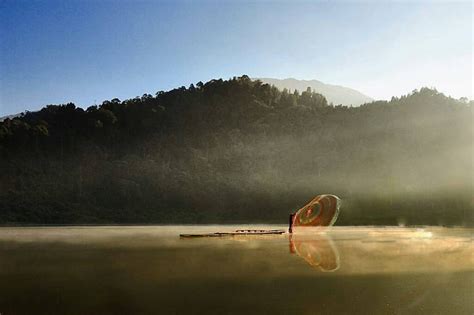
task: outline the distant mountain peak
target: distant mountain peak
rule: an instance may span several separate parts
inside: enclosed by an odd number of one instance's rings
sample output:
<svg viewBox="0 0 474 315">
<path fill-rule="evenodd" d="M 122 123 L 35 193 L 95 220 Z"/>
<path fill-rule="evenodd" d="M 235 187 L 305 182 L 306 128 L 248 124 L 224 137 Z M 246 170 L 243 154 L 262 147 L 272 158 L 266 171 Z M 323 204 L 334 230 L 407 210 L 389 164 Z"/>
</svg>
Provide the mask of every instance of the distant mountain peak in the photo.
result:
<svg viewBox="0 0 474 315">
<path fill-rule="evenodd" d="M 273 85 L 280 89 L 286 88 L 293 91 L 293 90 L 304 91 L 309 87 L 315 92 L 321 94 L 326 97 L 328 103 L 347 105 L 358 106 L 365 103 L 372 102 L 372 98 L 354 89 L 337 85 L 327 84 L 317 80 L 301 80 L 293 78 L 280 79 L 270 78 L 255 78 L 265 83 Z"/>
<path fill-rule="evenodd" d="M 23 114 L 21 113 L 16 113 L 18 114 L 13 114 L 0 117 L 0 122 L 1 122 L 7 119 L 12 119 L 18 117 L 19 117 Z"/>
</svg>

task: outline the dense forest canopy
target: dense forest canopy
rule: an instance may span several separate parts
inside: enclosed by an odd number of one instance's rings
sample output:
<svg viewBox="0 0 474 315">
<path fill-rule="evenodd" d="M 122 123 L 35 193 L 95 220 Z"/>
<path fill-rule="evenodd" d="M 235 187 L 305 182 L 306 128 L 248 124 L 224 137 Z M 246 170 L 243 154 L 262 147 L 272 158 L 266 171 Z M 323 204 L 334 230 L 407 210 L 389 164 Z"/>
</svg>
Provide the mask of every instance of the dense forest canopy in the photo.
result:
<svg viewBox="0 0 474 315">
<path fill-rule="evenodd" d="M 376 101 L 356 108 L 328 105 L 325 97 L 310 90 L 290 92 L 243 76 L 227 80 L 216 80 L 122 101 L 115 99 L 84 109 L 71 104 L 49 105 L 37 112 L 27 112 L 18 117 L 0 122 L 0 224 L 24 223 L 45 224 L 80 223 L 165 223 L 286 222 L 288 213 L 295 210 L 317 193 L 332 193 L 341 197 L 343 204 L 337 225 L 397 224 L 473 225 L 472 175 L 472 101 L 452 99 L 433 89 L 424 88 L 390 101 Z"/>
</svg>

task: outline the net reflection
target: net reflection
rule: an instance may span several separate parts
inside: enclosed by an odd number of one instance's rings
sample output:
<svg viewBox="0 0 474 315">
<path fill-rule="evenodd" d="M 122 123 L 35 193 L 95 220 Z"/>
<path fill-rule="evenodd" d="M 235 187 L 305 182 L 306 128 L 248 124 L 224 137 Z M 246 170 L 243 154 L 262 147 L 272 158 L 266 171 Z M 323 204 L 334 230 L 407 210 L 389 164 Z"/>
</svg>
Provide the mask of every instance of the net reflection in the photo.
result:
<svg viewBox="0 0 474 315">
<path fill-rule="evenodd" d="M 296 254 L 305 260 L 312 267 L 323 272 L 333 272 L 339 269 L 340 261 L 338 249 L 328 234 L 302 234 L 294 233 L 289 235 L 289 239 L 290 253 Z"/>
</svg>

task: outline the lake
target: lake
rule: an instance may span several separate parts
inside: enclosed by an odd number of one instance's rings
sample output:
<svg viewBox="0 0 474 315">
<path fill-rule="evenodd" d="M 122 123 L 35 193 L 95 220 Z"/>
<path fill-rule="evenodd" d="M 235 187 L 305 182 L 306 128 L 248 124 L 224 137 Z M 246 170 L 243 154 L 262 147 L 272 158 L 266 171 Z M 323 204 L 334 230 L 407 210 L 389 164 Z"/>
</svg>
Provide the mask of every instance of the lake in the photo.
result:
<svg viewBox="0 0 474 315">
<path fill-rule="evenodd" d="M 474 314 L 473 229 L 432 227 L 418 228 L 388 227 L 334 227 L 330 229 L 298 229 L 291 235 L 239 236 L 215 238 L 181 239 L 179 233 L 204 233 L 245 228 L 285 229 L 285 226 L 267 225 L 249 225 L 229 226 L 207 225 L 203 226 L 120 226 L 98 227 L 46 227 L 0 228 L 0 311 L 2 315 L 19 314 Z"/>
</svg>

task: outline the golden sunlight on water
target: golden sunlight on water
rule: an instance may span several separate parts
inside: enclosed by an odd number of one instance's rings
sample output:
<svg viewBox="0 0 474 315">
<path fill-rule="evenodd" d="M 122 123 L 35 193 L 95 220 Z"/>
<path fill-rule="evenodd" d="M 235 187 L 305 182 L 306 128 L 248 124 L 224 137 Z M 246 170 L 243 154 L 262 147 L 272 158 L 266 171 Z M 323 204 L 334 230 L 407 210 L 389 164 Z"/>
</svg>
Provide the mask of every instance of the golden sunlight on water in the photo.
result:
<svg viewBox="0 0 474 315">
<path fill-rule="evenodd" d="M 206 233 L 220 231 L 232 231 L 243 226 L 217 226 L 71 227 L 0 228 L 0 314 L 113 314 L 224 313 L 383 314 L 472 314 L 474 309 L 472 288 L 474 264 L 472 238 L 472 230 L 459 228 L 335 227 L 329 229 L 297 228 L 293 234 L 185 239 L 178 238 L 180 233 Z M 284 229 L 284 226 L 244 226 L 244 228 L 273 229 Z"/>
</svg>

